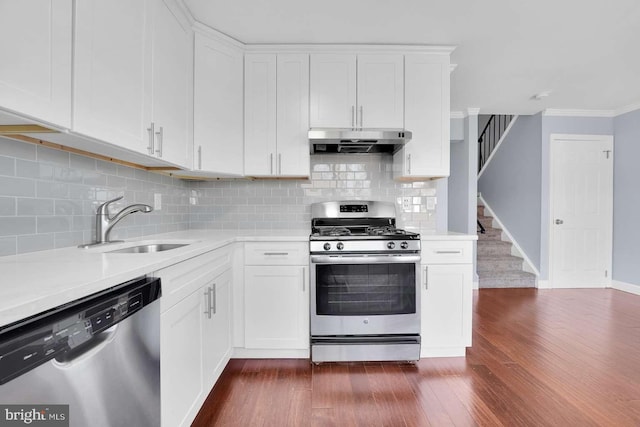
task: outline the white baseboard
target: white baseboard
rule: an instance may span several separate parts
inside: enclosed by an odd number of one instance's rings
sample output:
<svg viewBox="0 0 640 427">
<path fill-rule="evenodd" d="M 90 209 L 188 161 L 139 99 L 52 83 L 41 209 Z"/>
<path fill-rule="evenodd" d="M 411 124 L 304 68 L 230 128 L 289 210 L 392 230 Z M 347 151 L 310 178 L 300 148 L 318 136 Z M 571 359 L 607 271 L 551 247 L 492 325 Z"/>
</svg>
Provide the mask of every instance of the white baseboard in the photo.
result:
<svg viewBox="0 0 640 427">
<path fill-rule="evenodd" d="M 549 280 L 537 280 L 537 288 L 540 289 L 552 289 L 551 284 Z"/>
<path fill-rule="evenodd" d="M 477 279 L 473 281 L 473 289 L 475 290 L 479 289 L 479 279 L 478 281 Z"/>
<path fill-rule="evenodd" d="M 237 347 L 233 349 L 232 358 L 252 359 L 257 358 L 273 359 L 278 358 L 282 359 L 301 358 L 305 359 L 310 357 L 310 351 L 307 349 L 249 349 Z"/>
<path fill-rule="evenodd" d="M 420 355 L 421 358 L 426 358 L 449 357 L 466 357 L 466 347 L 422 347 Z"/>
<path fill-rule="evenodd" d="M 640 295 L 640 285 L 637 285 L 625 282 L 614 280 L 612 280 L 611 287 L 614 289 L 634 294 L 636 295 Z"/>
<path fill-rule="evenodd" d="M 484 208 L 490 215 L 498 226 L 498 228 L 502 229 L 502 235 L 506 237 L 506 241 L 512 242 L 512 255 L 514 255 L 523 258 L 525 264 L 523 267 L 524 271 L 529 272 L 533 274 L 537 277 L 541 276 L 540 275 L 539 271 L 535 268 L 532 262 L 526 254 L 518 244 L 511 234 L 484 199 L 479 195 L 479 199 L 484 207 Z"/>
</svg>

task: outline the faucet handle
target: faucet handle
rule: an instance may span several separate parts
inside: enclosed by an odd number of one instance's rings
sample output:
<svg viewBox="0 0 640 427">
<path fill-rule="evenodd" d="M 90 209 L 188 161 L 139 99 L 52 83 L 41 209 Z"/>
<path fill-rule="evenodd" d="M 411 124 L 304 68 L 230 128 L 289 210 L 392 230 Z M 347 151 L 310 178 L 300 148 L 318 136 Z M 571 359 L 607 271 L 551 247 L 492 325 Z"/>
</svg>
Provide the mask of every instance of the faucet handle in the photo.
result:
<svg viewBox="0 0 640 427">
<path fill-rule="evenodd" d="M 109 200 L 103 203 L 99 206 L 97 210 L 97 214 L 100 215 L 108 214 L 108 206 L 112 203 L 123 199 L 124 196 L 119 196 L 119 197 Z"/>
</svg>

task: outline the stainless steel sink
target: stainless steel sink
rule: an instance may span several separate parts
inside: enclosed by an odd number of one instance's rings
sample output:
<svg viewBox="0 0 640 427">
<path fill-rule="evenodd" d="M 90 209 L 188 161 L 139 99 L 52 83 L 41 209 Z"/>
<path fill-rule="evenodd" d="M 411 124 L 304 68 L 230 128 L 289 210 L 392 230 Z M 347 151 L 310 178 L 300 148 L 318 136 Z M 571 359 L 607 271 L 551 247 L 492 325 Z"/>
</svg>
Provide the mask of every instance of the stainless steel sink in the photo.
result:
<svg viewBox="0 0 640 427">
<path fill-rule="evenodd" d="M 183 247 L 188 245 L 188 243 L 162 243 L 158 244 L 148 244 L 124 248 L 116 250 L 111 251 L 107 251 L 107 253 L 149 253 L 166 251 Z"/>
</svg>

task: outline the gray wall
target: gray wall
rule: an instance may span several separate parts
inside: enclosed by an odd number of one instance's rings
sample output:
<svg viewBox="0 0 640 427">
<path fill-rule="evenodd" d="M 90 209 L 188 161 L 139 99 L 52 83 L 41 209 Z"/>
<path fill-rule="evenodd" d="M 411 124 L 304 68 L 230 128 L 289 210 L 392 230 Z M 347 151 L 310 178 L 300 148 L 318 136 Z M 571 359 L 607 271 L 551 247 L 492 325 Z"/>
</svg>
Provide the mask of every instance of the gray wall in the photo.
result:
<svg viewBox="0 0 640 427">
<path fill-rule="evenodd" d="M 477 200 L 477 140 L 478 116 L 473 114 L 464 118 L 463 129 L 465 138 L 460 142 L 453 142 L 451 146 L 450 175 L 448 181 L 448 196 L 449 200 L 448 215 L 448 227 L 450 231 L 472 234 L 476 234 L 476 226 L 477 212 L 476 208 Z"/>
<path fill-rule="evenodd" d="M 15 141 L 0 137 L 0 256 L 72 246 L 94 240 L 96 206 L 107 200 L 124 194 L 125 199 L 114 206 L 136 203 L 153 204 L 153 193 L 162 194 L 162 209 L 151 213 L 130 215 L 121 221 L 111 234 L 114 239 L 121 239 L 187 229 L 189 224 L 188 188 L 185 182 L 165 176 L 97 160 L 29 143 Z"/>
<path fill-rule="evenodd" d="M 540 258 L 541 262 L 540 269 L 540 280 L 547 280 L 549 276 L 549 229 L 551 222 L 549 209 L 550 189 L 550 134 L 613 135 L 613 118 L 591 117 L 568 117 L 542 116 L 542 123 L 541 148 L 542 153 L 541 164 L 541 194 L 540 213 L 541 223 L 540 236 L 541 242 L 540 246 L 541 250 Z M 616 150 L 614 140 L 614 151 Z"/>
<path fill-rule="evenodd" d="M 478 190 L 532 262 L 536 268 L 540 268 L 540 214 L 541 192 L 540 186 L 541 178 L 541 138 L 542 118 L 541 113 L 533 116 L 520 116 L 500 145 L 478 181 Z"/>
<path fill-rule="evenodd" d="M 613 238 L 613 279 L 640 286 L 640 251 L 638 243 L 640 239 L 640 169 L 637 164 L 640 157 L 640 109 L 614 118 L 614 206 L 613 213 L 614 217 Z"/>
<path fill-rule="evenodd" d="M 446 230 L 447 212 L 447 191 L 446 180 L 409 183 L 398 183 L 392 180 L 392 157 L 388 155 L 314 155 L 311 160 L 312 176 L 310 180 L 241 180 L 198 182 L 183 181 L 162 175 L 0 137 L 0 256 L 72 246 L 93 241 L 95 230 L 95 212 L 98 204 L 124 194 L 125 199 L 115 204 L 115 208 L 134 203 L 153 204 L 154 193 L 162 194 L 162 209 L 148 214 L 134 214 L 123 219 L 112 231 L 113 239 L 124 239 L 192 228 L 231 229 L 308 229 L 310 220 L 309 204 L 318 201 L 342 199 L 370 199 L 394 202 L 397 208 L 399 225 L 420 231 Z M 429 199 L 437 204 L 434 209 L 426 209 Z M 410 200 L 406 210 L 403 206 L 403 198 Z"/>
</svg>

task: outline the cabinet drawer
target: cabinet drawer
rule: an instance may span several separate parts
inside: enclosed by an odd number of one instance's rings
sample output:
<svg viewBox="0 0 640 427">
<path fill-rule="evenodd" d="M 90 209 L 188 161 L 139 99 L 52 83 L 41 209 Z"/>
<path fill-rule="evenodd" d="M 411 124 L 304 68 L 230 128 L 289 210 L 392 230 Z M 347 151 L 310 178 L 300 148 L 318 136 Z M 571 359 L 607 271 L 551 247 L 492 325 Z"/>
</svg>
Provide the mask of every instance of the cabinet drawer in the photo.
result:
<svg viewBox="0 0 640 427">
<path fill-rule="evenodd" d="M 176 264 L 158 271 L 153 275 L 162 279 L 162 285 L 161 312 L 165 311 L 204 285 L 213 278 L 232 266 L 232 246 L 228 246 L 212 251 Z"/>
<path fill-rule="evenodd" d="M 452 264 L 473 263 L 473 246 L 472 241 L 422 241 L 421 260 L 422 264 Z"/>
<path fill-rule="evenodd" d="M 307 265 L 309 258 L 309 249 L 308 242 L 253 242 L 245 244 L 245 265 Z"/>
</svg>

